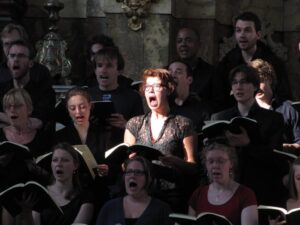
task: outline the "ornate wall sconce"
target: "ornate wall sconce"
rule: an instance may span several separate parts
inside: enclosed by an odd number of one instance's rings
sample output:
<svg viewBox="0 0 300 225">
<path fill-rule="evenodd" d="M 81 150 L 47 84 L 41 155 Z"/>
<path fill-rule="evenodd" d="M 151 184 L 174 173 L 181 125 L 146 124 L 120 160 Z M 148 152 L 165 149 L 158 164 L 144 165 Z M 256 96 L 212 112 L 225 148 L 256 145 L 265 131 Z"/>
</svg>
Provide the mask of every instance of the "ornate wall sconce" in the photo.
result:
<svg viewBox="0 0 300 225">
<path fill-rule="evenodd" d="M 128 18 L 128 25 L 132 30 L 137 31 L 141 29 L 143 25 L 143 18 L 145 18 L 146 17 L 151 6 L 151 3 L 157 2 L 159 0 L 116 0 L 117 2 L 121 2 L 122 4 L 121 8 L 122 8 Z"/>
<path fill-rule="evenodd" d="M 57 23 L 59 20 L 59 11 L 64 8 L 64 4 L 56 0 L 48 0 L 44 5 L 45 9 L 47 9 L 49 13 L 49 17 L 50 25 L 48 29 L 49 31 L 42 40 L 38 41 L 36 45 L 37 53 L 36 60 L 47 67 L 49 70 L 51 75 L 54 79 L 56 83 L 71 84 L 69 77 L 71 70 L 71 64 L 70 60 L 66 58 L 65 53 L 67 49 L 67 44 L 66 42 L 57 31 L 58 31 Z"/>
</svg>

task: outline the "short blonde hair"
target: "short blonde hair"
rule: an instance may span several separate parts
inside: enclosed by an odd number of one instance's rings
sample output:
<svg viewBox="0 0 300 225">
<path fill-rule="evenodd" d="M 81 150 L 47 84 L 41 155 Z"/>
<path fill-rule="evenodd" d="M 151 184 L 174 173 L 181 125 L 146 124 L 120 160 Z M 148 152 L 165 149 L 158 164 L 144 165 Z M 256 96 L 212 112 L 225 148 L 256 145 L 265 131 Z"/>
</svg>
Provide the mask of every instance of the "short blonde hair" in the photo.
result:
<svg viewBox="0 0 300 225">
<path fill-rule="evenodd" d="M 14 88 L 12 89 L 11 89 L 4 95 L 3 100 L 3 110 L 5 111 L 11 103 L 12 104 L 25 104 L 30 112 L 30 114 L 33 110 L 33 107 L 31 98 L 27 91 L 25 89 L 21 88 Z"/>
</svg>

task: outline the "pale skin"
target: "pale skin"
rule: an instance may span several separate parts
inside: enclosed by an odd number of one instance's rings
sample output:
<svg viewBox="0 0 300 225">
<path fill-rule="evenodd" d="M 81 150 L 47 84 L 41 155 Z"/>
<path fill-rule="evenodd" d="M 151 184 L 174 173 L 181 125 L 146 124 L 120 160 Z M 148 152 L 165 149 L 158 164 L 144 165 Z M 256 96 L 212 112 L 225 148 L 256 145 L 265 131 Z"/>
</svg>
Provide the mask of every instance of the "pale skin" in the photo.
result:
<svg viewBox="0 0 300 225">
<path fill-rule="evenodd" d="M 153 88 L 148 92 L 145 91 L 145 95 L 148 105 L 151 110 L 151 117 L 150 119 L 152 136 L 154 140 L 157 139 L 161 129 L 162 129 L 164 122 L 167 118 L 169 111 L 169 106 L 167 102 L 167 91 L 165 87 L 160 91 L 155 93 Z M 182 159 L 176 156 L 170 155 L 164 156 L 159 159 L 166 165 L 172 166 L 176 169 L 183 171 L 188 171 L 193 170 L 195 165 L 194 150 L 196 149 L 197 143 L 196 136 L 188 136 L 183 139 L 183 144 L 185 153 L 185 157 L 186 158 Z M 124 142 L 130 145 L 136 144 L 136 140 L 132 133 L 126 128 L 124 135 Z M 146 85 L 161 84 L 161 80 L 156 77 L 149 77 L 146 81 Z M 150 100 L 152 97 L 156 99 L 156 103 L 154 105 Z"/>
<path fill-rule="evenodd" d="M 212 149 L 207 152 L 206 157 L 206 163 L 205 163 L 208 175 L 210 177 L 211 183 L 208 190 L 208 201 L 213 205 L 221 205 L 225 203 L 230 200 L 240 185 L 234 181 L 229 174 L 231 169 L 232 169 L 233 165 L 229 157 L 228 153 L 223 150 L 217 149 Z M 258 217 L 256 205 L 251 205 L 242 209 L 241 218 L 241 225 L 257 225 Z M 196 211 L 189 205 L 189 215 L 196 216 Z M 218 199 L 218 201 L 215 200 Z"/>
<path fill-rule="evenodd" d="M 90 102 L 83 96 L 80 95 L 71 96 L 67 103 L 68 110 L 69 114 L 80 137 L 82 144 L 85 144 L 89 126 L 89 120 L 91 108 L 92 106 Z M 97 167 L 98 174 L 101 176 L 105 176 L 108 174 L 109 168 L 107 164 L 99 164 Z"/>
<path fill-rule="evenodd" d="M 242 116 L 247 116 L 251 108 L 255 101 L 254 93 L 258 90 L 257 89 L 252 83 L 245 82 L 245 79 L 246 75 L 240 72 L 238 72 L 234 77 L 232 83 L 232 92 L 237 102 L 238 109 Z M 244 128 L 240 127 L 242 131 L 240 134 L 236 134 L 229 132 L 231 131 L 226 131 L 225 134 L 229 141 L 233 146 L 237 146 L 241 147 L 243 146 L 247 146 L 250 142 L 249 136 Z"/>
<path fill-rule="evenodd" d="M 294 170 L 294 179 L 296 187 L 297 193 L 299 193 L 300 193 L 300 165 L 295 165 L 293 166 Z M 291 198 L 287 200 L 286 204 L 287 208 L 288 211 L 292 209 L 299 208 L 300 206 L 300 201 L 299 194 L 298 195 L 296 199 Z M 281 218 L 283 217 L 279 216 L 276 219 L 272 220 L 270 218 L 269 223 L 269 225 L 281 225 L 286 223 L 286 221 Z"/>
<path fill-rule="evenodd" d="M 261 37 L 261 33 L 260 31 L 256 31 L 254 22 L 250 21 L 238 20 L 237 21 L 235 25 L 235 38 L 241 50 L 243 58 L 244 58 L 245 62 L 250 62 L 257 48 L 257 42 Z"/>
<path fill-rule="evenodd" d="M 53 174 L 55 180 L 53 184 L 48 186 L 47 188 L 51 196 L 58 205 L 61 206 L 68 204 L 71 200 L 66 198 L 66 193 L 70 193 L 71 190 L 74 189 L 73 182 L 73 173 L 78 167 L 77 163 L 73 159 L 71 155 L 66 151 L 62 149 L 56 149 L 53 153 L 52 161 L 51 165 Z M 41 225 L 41 219 L 39 213 L 31 210 L 33 205 L 35 201 L 34 196 L 24 196 L 20 204 L 23 210 L 20 216 L 24 225 Z M 76 217 L 72 223 L 83 223 L 87 224 L 91 221 L 93 213 L 94 207 L 91 203 L 85 203 L 81 205 L 81 206 Z M 13 219 L 7 212 L 5 209 L 3 212 L 5 225 L 12 225 Z M 55 171 L 64 171 L 59 174 Z"/>
<path fill-rule="evenodd" d="M 268 109 L 272 108 L 271 107 L 272 102 L 273 98 L 273 93 L 272 86 L 271 88 L 272 82 L 269 80 L 267 80 L 262 82 L 261 81 L 260 86 L 261 92 L 257 93 L 255 98 L 260 107 Z M 283 150 L 285 150 L 287 151 L 291 149 L 300 149 L 300 144 L 296 143 L 283 143 Z"/>
<path fill-rule="evenodd" d="M 13 79 L 13 83 L 15 88 L 23 88 L 29 82 L 30 78 L 30 69 L 33 65 L 33 61 L 29 58 L 29 54 L 30 54 L 29 50 L 26 46 L 12 45 L 8 50 L 7 61 L 7 65 L 12 75 Z M 9 119 L 5 113 L 0 112 L 0 127 L 4 127 L 10 124 L 10 123 Z M 32 128 L 38 129 L 42 127 L 43 124 L 41 120 L 37 118 L 30 118 Z M 23 57 L 17 57 L 17 55 L 21 56 Z"/>
<path fill-rule="evenodd" d="M 132 174 L 128 174 L 124 176 L 125 186 L 127 194 L 124 198 L 123 201 L 123 206 L 125 218 L 139 218 L 150 203 L 151 199 L 144 187 L 146 182 L 145 176 L 144 174 L 136 175 Z M 128 164 L 126 170 L 124 171 L 130 171 L 135 170 L 144 171 L 143 165 L 138 161 L 133 161 Z M 131 181 L 137 185 L 135 187 L 131 187 L 130 185 Z"/>
<path fill-rule="evenodd" d="M 110 59 L 102 57 L 100 58 L 96 58 L 95 65 L 96 63 L 95 72 L 96 76 L 100 90 L 106 91 L 110 91 L 114 90 L 118 88 L 118 77 L 120 73 L 118 69 L 118 63 L 117 59 Z M 118 113 L 113 113 L 109 119 L 108 118 L 108 123 L 112 126 L 117 128 L 124 129 L 127 121 L 126 120 L 122 114 Z"/>
<path fill-rule="evenodd" d="M 74 170 L 76 170 L 78 166 L 74 161 L 69 153 L 62 149 L 56 149 L 53 154 L 51 166 L 55 178 L 55 182 L 52 185 L 48 186 L 49 193 L 60 206 L 67 204 L 71 201 L 65 198 L 66 193 L 70 192 L 74 188 L 72 178 Z M 90 202 L 82 204 L 78 213 L 73 223 L 84 223 L 88 224 L 91 220 L 94 208 Z M 41 225 L 40 220 L 40 214 L 36 212 L 33 212 L 33 218 L 36 225 Z M 62 175 L 56 175 L 56 170 L 60 170 L 64 171 Z"/>
</svg>

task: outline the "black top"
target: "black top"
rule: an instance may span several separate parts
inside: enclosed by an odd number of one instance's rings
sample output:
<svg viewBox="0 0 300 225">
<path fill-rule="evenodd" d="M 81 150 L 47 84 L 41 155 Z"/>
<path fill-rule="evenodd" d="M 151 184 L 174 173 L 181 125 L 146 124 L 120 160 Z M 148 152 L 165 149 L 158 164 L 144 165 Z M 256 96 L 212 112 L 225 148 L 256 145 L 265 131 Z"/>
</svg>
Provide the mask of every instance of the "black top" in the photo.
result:
<svg viewBox="0 0 300 225">
<path fill-rule="evenodd" d="M 273 111 L 264 109 L 260 107 L 255 103 L 250 110 L 247 117 L 254 119 L 258 122 L 259 128 L 259 137 L 255 138 L 250 138 L 250 144 L 244 147 L 238 147 L 237 152 L 239 159 L 239 165 L 238 169 L 239 177 L 239 182 L 251 188 L 255 193 L 259 204 L 276 205 L 282 205 L 286 200 L 287 194 L 287 190 L 282 183 L 282 178 L 288 171 L 288 164 L 280 158 L 277 154 L 273 152 L 273 149 L 282 149 L 283 137 L 283 118 L 281 114 Z M 234 107 L 212 115 L 212 120 L 229 120 L 234 117 L 241 115 L 237 107 Z"/>
<path fill-rule="evenodd" d="M 144 113 L 143 109 L 143 105 L 141 97 L 139 93 L 129 88 L 119 86 L 117 89 L 110 91 L 104 91 L 100 90 L 98 86 L 89 89 L 91 97 L 93 101 L 109 100 L 113 102 L 114 106 L 115 112 L 122 114 L 127 121 L 131 118 L 138 115 L 142 115 Z M 113 142 L 111 147 L 120 143 L 123 142 L 124 129 L 114 128 L 116 127 L 110 127 L 112 140 Z"/>
<path fill-rule="evenodd" d="M 222 84 L 217 76 L 214 66 L 211 65 L 206 62 L 200 58 L 199 57 L 196 66 L 192 68 L 193 72 L 193 81 L 190 88 L 190 91 L 193 92 L 197 93 L 200 98 L 210 103 L 211 107 L 216 111 L 216 110 L 220 109 L 219 105 L 222 100 L 222 93 L 223 95 L 222 88 Z"/>
<path fill-rule="evenodd" d="M 257 44 L 257 48 L 251 60 L 257 59 L 261 59 L 266 61 L 273 66 L 276 73 L 278 83 L 275 92 L 276 96 L 280 97 L 284 99 L 291 99 L 291 95 L 287 76 L 285 67 L 283 62 L 262 42 L 258 41 Z M 242 55 L 241 49 L 237 46 L 228 53 L 226 55 L 222 60 L 218 66 L 218 73 L 219 79 L 221 79 L 223 83 L 224 87 L 224 93 L 227 98 L 226 102 L 227 106 L 232 106 L 235 102 L 229 95 L 231 89 L 228 78 L 230 71 L 235 67 L 239 65 L 246 64 Z"/>
<path fill-rule="evenodd" d="M 183 103 L 182 105 L 177 105 L 174 100 L 170 102 L 170 109 L 172 114 L 184 116 L 190 119 L 193 123 L 197 132 L 200 132 L 205 121 L 210 119 L 210 117 L 212 110 L 210 106 L 196 95 L 192 93 L 188 97 Z"/>
<path fill-rule="evenodd" d="M 41 130 L 37 130 L 37 132 L 33 140 L 30 142 L 24 145 L 28 147 L 33 157 L 35 157 L 35 158 L 46 153 L 50 151 L 52 142 L 51 141 L 47 135 L 47 133 L 43 132 L 42 128 Z M 4 129 L 0 129 L 0 142 L 7 141 L 7 139 L 3 130 Z"/>
<path fill-rule="evenodd" d="M 49 121 L 53 120 L 54 116 L 55 100 L 56 102 L 55 92 L 52 87 L 52 79 L 50 75 L 49 70 L 44 66 L 40 64 L 35 62 L 30 71 L 30 79 L 24 88 L 29 94 L 32 100 L 33 108 L 32 117 L 35 117 L 41 120 L 45 125 Z M 3 97 L 7 91 L 14 87 L 12 78 L 0 84 L 0 98 L 1 104 L 0 109 L 3 113 L 2 103 Z M 6 70 L 7 73 L 10 70 Z"/>
<path fill-rule="evenodd" d="M 61 206 L 61 208 L 64 214 L 62 215 L 57 213 L 57 211 L 52 209 L 47 209 L 42 211 L 41 214 L 41 225 L 71 225 L 74 221 L 76 217 L 77 216 L 81 206 L 86 203 L 93 203 L 93 199 L 92 201 L 93 196 L 88 192 L 84 191 L 73 198 L 68 204 Z"/>
</svg>

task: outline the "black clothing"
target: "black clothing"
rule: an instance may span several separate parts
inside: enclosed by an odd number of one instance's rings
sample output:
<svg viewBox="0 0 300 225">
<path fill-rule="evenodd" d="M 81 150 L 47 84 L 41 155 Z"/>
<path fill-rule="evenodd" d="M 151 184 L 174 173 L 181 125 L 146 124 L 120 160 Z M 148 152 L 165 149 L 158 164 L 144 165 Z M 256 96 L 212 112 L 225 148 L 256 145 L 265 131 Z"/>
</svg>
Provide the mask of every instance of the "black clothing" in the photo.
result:
<svg viewBox="0 0 300 225">
<path fill-rule="evenodd" d="M 135 116 L 144 114 L 142 100 L 139 93 L 129 88 L 119 86 L 117 89 L 110 91 L 104 91 L 100 90 L 98 86 L 96 86 L 89 89 L 90 94 L 93 102 L 94 101 L 109 100 L 113 102 L 116 113 L 122 114 L 127 122 L 131 118 Z M 111 140 L 108 142 L 112 145 L 107 147 L 109 148 L 122 142 L 123 142 L 124 129 L 120 129 L 115 127 L 106 127 L 111 130 Z"/>
<path fill-rule="evenodd" d="M 263 42 L 257 41 L 257 48 L 251 60 L 257 59 L 261 59 L 266 61 L 272 65 L 276 73 L 277 79 L 277 85 L 276 89 L 274 93 L 279 97 L 285 99 L 291 99 L 291 95 L 287 76 L 284 64 Z M 239 65 L 246 64 L 242 55 L 241 49 L 237 46 L 228 53 L 226 55 L 218 65 L 218 76 L 221 81 L 222 79 L 224 94 L 226 96 L 225 103 L 226 103 L 225 107 L 233 106 L 235 101 L 229 96 L 231 88 L 229 81 L 229 74 L 232 69 Z"/>
<path fill-rule="evenodd" d="M 184 116 L 190 119 L 193 123 L 195 127 L 195 129 L 197 133 L 201 132 L 202 127 L 205 121 L 210 119 L 210 114 L 211 116 L 212 111 L 211 107 L 205 102 L 201 100 L 198 96 L 193 93 L 191 93 L 188 97 L 183 103 L 182 105 L 177 105 L 174 100 L 173 100 L 169 102 L 170 106 L 170 110 L 171 114 Z"/>
<path fill-rule="evenodd" d="M 260 138 L 250 138 L 250 143 L 244 147 L 237 147 L 237 151 L 239 162 L 238 172 L 240 176 L 238 180 L 241 183 L 251 188 L 255 193 L 259 204 L 274 205 L 284 206 L 287 196 L 288 190 L 282 185 L 282 177 L 288 173 L 288 166 L 287 162 L 282 160 L 277 154 L 273 152 L 273 149 L 282 149 L 283 137 L 283 119 L 282 114 L 261 108 L 255 103 L 250 110 L 247 117 L 254 119 L 258 122 Z M 212 120 L 229 120 L 237 116 L 241 116 L 237 107 L 237 106 L 212 115 Z"/>
<path fill-rule="evenodd" d="M 196 66 L 192 68 L 193 72 L 193 81 L 191 84 L 190 91 L 193 92 L 197 93 L 200 98 L 209 103 L 214 111 L 215 112 L 219 110 L 220 109 L 219 104 L 222 99 L 222 85 L 218 79 L 217 75 L 216 77 L 216 72 L 214 67 L 206 62 L 200 58 L 199 57 Z"/>
<path fill-rule="evenodd" d="M 52 79 L 50 75 L 49 70 L 44 66 L 40 64 L 35 62 L 30 71 L 30 79 L 24 88 L 29 94 L 32 100 L 33 106 L 33 111 L 31 116 L 40 119 L 46 126 L 48 121 L 53 121 L 54 117 L 54 110 L 56 98 L 55 96 L 55 92 L 52 87 Z M 3 97 L 5 93 L 14 87 L 12 78 L 6 82 L 0 83 L 0 98 L 1 104 L 0 109 L 3 113 L 2 103 Z M 2 75 L 0 73 L 0 78 Z"/>
</svg>

